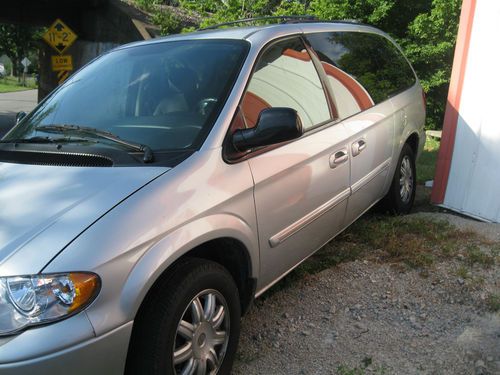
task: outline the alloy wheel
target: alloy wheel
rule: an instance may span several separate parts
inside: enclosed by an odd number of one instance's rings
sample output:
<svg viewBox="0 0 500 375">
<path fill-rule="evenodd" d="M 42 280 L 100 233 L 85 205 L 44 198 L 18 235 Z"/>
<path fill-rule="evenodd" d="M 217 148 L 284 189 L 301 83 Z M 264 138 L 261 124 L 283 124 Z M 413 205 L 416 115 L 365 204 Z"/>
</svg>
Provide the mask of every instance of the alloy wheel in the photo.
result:
<svg viewBox="0 0 500 375">
<path fill-rule="evenodd" d="M 400 170 L 400 197 L 402 202 L 406 204 L 410 201 L 414 187 L 414 181 L 413 172 L 410 159 L 406 154 L 401 161 Z"/>
<path fill-rule="evenodd" d="M 178 324 L 173 350 L 173 359 L 174 373 L 183 375 L 194 374 L 217 374 L 225 355 L 229 340 L 230 319 L 227 304 L 223 296 L 218 291 L 212 289 L 201 292 L 193 298 L 186 308 Z"/>
</svg>

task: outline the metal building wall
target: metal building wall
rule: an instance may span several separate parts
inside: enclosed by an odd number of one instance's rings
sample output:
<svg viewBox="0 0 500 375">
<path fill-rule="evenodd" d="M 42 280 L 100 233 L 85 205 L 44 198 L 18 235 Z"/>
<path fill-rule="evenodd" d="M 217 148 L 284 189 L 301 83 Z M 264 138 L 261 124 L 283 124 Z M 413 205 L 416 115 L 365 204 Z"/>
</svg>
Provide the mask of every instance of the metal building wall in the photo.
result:
<svg viewBox="0 0 500 375">
<path fill-rule="evenodd" d="M 487 221 L 500 222 L 500 110 L 498 89 L 500 85 L 500 45 L 498 41 L 500 34 L 500 1 L 484 0 L 476 0 L 465 71 L 463 78 L 454 143 L 448 179 L 442 205 L 453 210 Z"/>
</svg>

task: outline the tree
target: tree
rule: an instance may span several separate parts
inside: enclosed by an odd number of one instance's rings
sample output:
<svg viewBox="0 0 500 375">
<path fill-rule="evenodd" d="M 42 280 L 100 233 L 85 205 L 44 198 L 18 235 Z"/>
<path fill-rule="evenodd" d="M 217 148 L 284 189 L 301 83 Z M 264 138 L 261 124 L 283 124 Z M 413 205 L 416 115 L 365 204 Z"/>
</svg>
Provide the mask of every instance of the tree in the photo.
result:
<svg viewBox="0 0 500 375">
<path fill-rule="evenodd" d="M 425 91 L 427 95 L 427 127 L 432 129 L 441 128 L 446 104 L 446 99 L 448 90 L 461 5 L 461 0 L 415 0 L 410 2 L 406 0 L 312 0 L 310 4 L 310 12 L 321 19 L 355 19 L 361 22 L 373 25 L 385 31 L 397 40 L 415 69 Z"/>
<path fill-rule="evenodd" d="M 34 27 L 9 24 L 0 24 L 0 55 L 6 54 L 11 59 L 13 66 L 13 71 L 15 76 L 19 76 L 19 74 L 22 70 L 21 60 L 37 47 L 37 42 L 41 36 L 41 29 Z"/>
<path fill-rule="evenodd" d="M 458 28 L 458 21 L 460 14 L 461 0 L 433 0 L 430 12 L 417 15 L 408 28 L 408 36 L 401 42 L 407 55 L 417 72 L 427 94 L 428 104 L 428 128 L 441 128 L 444 115 L 453 59 L 454 50 Z"/>
</svg>

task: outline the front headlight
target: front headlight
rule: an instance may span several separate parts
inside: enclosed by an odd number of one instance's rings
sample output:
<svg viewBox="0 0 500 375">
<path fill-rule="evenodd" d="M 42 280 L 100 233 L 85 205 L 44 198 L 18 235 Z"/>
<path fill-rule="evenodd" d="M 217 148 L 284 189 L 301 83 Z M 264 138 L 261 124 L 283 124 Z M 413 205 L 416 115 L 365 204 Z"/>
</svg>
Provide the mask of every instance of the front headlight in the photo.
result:
<svg viewBox="0 0 500 375">
<path fill-rule="evenodd" d="M 93 301 L 100 289 L 100 279 L 96 274 L 76 272 L 63 274 L 46 274 L 10 277 L 0 278 L 0 336 L 12 334 L 30 326 L 48 323 L 67 317 L 80 311 Z"/>
</svg>

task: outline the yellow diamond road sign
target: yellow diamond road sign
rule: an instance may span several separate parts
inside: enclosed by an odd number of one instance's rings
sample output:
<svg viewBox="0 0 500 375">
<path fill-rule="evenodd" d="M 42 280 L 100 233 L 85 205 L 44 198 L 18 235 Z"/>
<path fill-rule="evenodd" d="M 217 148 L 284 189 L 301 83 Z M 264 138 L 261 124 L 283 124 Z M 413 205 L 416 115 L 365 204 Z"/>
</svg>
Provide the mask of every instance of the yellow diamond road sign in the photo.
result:
<svg viewBox="0 0 500 375">
<path fill-rule="evenodd" d="M 43 36 L 43 39 L 59 53 L 61 54 L 70 46 L 74 43 L 78 36 L 63 22 L 59 19 L 55 19 L 57 20 L 51 25 L 47 31 Z"/>
</svg>

